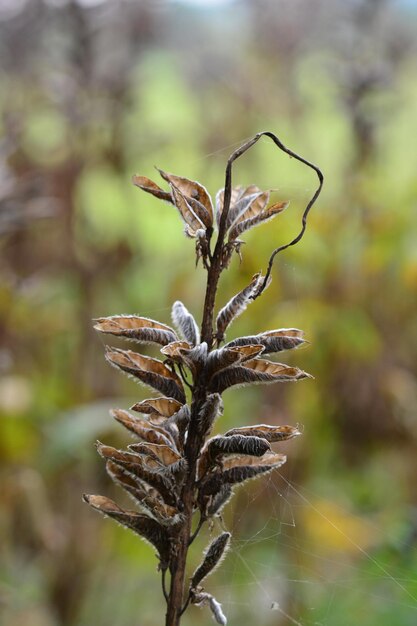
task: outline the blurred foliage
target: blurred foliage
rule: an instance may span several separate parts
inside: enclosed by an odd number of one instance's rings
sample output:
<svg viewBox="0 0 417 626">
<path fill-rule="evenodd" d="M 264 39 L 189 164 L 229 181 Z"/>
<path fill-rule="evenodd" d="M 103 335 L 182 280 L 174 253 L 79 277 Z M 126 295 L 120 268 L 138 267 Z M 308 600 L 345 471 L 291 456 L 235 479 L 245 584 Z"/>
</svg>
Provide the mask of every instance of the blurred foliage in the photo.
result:
<svg viewBox="0 0 417 626">
<path fill-rule="evenodd" d="M 326 176 L 325 190 L 301 245 L 282 254 L 274 269 L 272 287 L 237 322 L 232 335 L 290 326 L 304 328 L 312 345 L 296 354 L 297 365 L 313 373 L 317 380 L 292 388 L 229 391 L 222 428 L 240 422 L 301 423 L 305 436 L 287 446 L 289 461 L 281 475 L 239 492 L 224 521 L 238 539 L 215 581 L 214 593 L 224 604 L 232 624 L 352 624 L 412 626 L 416 622 L 417 584 L 416 404 L 417 400 L 417 282 L 415 140 L 417 134 L 416 3 L 382 0 L 252 0 L 218 3 L 151 1 L 2 0 L 0 4 L 1 139 L 0 196 L 1 273 L 0 292 L 0 391 L 1 511 L 0 620 L 6 626 L 160 625 L 163 611 L 151 548 L 92 514 L 81 502 L 81 492 L 113 493 L 92 445 L 96 437 L 117 445 L 125 436 L 110 422 L 106 409 L 146 397 L 144 391 L 109 369 L 101 355 L 103 346 L 91 330 L 91 318 L 118 313 L 138 313 L 169 322 L 170 303 L 178 297 L 199 316 L 204 290 L 204 271 L 193 267 L 193 245 L 183 237 L 176 212 L 141 193 L 129 183 L 133 172 L 154 177 L 153 165 L 203 182 L 213 194 L 222 186 L 225 161 L 234 147 L 259 130 L 273 129 L 285 143 L 321 166 Z M 301 166 L 279 154 L 266 141 L 257 145 L 235 168 L 234 182 L 275 188 L 292 206 L 274 226 L 259 228 L 246 237 L 242 265 L 236 259 L 221 285 L 219 304 L 247 283 L 252 274 L 264 267 L 270 250 L 293 235 L 315 181 Z M 183 624 L 211 623 L 209 616 L 193 608 Z"/>
</svg>

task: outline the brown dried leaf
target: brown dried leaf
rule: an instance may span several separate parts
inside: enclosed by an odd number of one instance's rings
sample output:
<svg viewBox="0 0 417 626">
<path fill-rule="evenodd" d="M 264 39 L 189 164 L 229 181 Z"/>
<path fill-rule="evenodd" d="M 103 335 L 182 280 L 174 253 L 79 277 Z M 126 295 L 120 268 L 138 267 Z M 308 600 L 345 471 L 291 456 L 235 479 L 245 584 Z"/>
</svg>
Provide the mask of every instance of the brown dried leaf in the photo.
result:
<svg viewBox="0 0 417 626">
<path fill-rule="evenodd" d="M 154 182 L 149 178 L 137 175 L 133 175 L 132 180 L 133 184 L 146 192 L 151 194 L 160 199 L 173 203 L 173 201 L 170 193 L 166 192 L 162 189 Z"/>
<path fill-rule="evenodd" d="M 217 332 L 217 338 L 220 342 L 223 338 L 226 330 L 233 320 L 237 317 L 244 311 L 251 300 L 251 298 L 256 292 L 264 279 L 261 273 L 257 273 L 253 277 L 250 284 L 233 297 L 219 312 L 216 320 Z"/>
<path fill-rule="evenodd" d="M 200 341 L 200 337 L 199 328 L 194 318 L 182 302 L 178 301 L 173 303 L 172 312 L 172 318 L 174 324 L 186 341 L 192 345 L 197 345 Z"/>
<path fill-rule="evenodd" d="M 129 528 L 153 545 L 158 550 L 162 568 L 166 568 L 169 558 L 169 549 L 170 545 L 168 536 L 166 530 L 156 521 L 145 515 L 141 515 L 134 511 L 126 511 L 122 509 L 110 499 L 103 496 L 83 494 L 83 498 L 90 506 L 104 515 L 111 517 L 121 524 Z"/>
<path fill-rule="evenodd" d="M 230 437 L 240 435 L 245 437 L 250 436 L 260 437 L 271 443 L 279 442 L 293 438 L 301 434 L 301 431 L 295 427 L 287 425 L 276 426 L 263 424 L 244 427 L 234 428 L 225 433 L 225 437 Z"/>
<path fill-rule="evenodd" d="M 125 316 L 114 316 L 96 319 L 94 329 L 100 332 L 121 336 L 143 343 L 156 343 L 164 346 L 177 340 L 175 332 L 168 326 L 147 318 L 134 315 L 127 315 Z"/>
<path fill-rule="evenodd" d="M 144 356 L 135 352 L 117 349 L 107 348 L 105 357 L 108 362 L 147 385 L 161 392 L 165 395 L 184 403 L 186 398 L 182 383 L 178 376 L 159 360 Z"/>
<path fill-rule="evenodd" d="M 223 348 L 230 348 L 240 346 L 245 346 L 251 344 L 260 344 L 264 346 L 263 354 L 268 354 L 295 348 L 305 343 L 303 331 L 291 328 L 292 329 L 283 329 L 267 331 L 257 335 L 237 338 L 227 343 Z"/>
<path fill-rule="evenodd" d="M 255 216 L 235 223 L 230 230 L 228 238 L 229 242 L 236 240 L 242 233 L 260 224 L 273 218 L 287 208 L 290 202 L 280 202 L 275 204 L 274 204 Z"/>
<path fill-rule="evenodd" d="M 231 535 L 229 532 L 224 532 L 213 540 L 206 550 L 204 556 L 203 560 L 192 576 L 190 587 L 195 590 L 205 578 L 216 569 L 225 557 L 230 539 Z"/>
<path fill-rule="evenodd" d="M 204 211 L 199 216 L 200 220 L 208 227 L 213 226 L 213 208 L 211 199 L 209 194 L 205 187 L 198 182 L 194 181 L 158 170 L 162 177 L 168 182 L 175 187 L 190 201 L 192 206 L 194 206 L 198 203 Z M 196 210 L 201 211 L 201 209 Z"/>
</svg>

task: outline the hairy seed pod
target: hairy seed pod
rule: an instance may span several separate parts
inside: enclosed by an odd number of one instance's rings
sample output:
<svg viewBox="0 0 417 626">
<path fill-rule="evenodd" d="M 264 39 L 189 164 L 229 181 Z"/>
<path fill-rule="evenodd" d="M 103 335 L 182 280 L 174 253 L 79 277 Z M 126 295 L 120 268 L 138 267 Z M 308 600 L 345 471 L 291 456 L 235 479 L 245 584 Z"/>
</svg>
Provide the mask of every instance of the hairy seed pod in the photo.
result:
<svg viewBox="0 0 417 626">
<path fill-rule="evenodd" d="M 196 589 L 201 582 L 219 565 L 225 556 L 231 535 L 229 532 L 224 532 L 215 539 L 214 539 L 205 552 L 204 559 L 194 573 L 191 580 L 191 588 Z"/>
<path fill-rule="evenodd" d="M 186 341 L 187 341 L 192 345 L 196 345 L 200 342 L 199 328 L 194 318 L 181 301 L 176 301 L 172 308 L 172 317 L 174 324 Z"/>
</svg>

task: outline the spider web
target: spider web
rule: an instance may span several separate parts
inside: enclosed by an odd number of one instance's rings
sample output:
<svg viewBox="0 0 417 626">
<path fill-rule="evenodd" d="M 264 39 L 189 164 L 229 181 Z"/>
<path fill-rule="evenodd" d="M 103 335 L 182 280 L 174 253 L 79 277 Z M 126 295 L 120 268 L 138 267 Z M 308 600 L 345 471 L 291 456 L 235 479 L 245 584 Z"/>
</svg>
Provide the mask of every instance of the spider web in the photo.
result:
<svg viewBox="0 0 417 626">
<path fill-rule="evenodd" d="M 234 537 L 230 551 L 220 573 L 206 585 L 222 604 L 230 623 L 251 624 L 256 622 L 260 626 L 291 624 L 298 626 L 324 626 L 350 624 L 352 618 L 346 615 L 342 623 L 340 613 L 333 614 L 332 609 L 338 593 L 348 598 L 360 596 L 360 605 L 369 619 L 365 623 L 375 623 L 380 611 L 389 605 L 403 609 L 397 624 L 414 624 L 417 617 L 417 597 L 406 587 L 407 583 L 417 582 L 403 577 L 401 572 L 391 573 L 395 566 L 385 565 L 330 518 L 315 503 L 320 494 L 310 492 L 282 476 L 257 480 L 257 487 L 246 494 L 246 501 L 242 506 L 242 496 L 237 507 L 238 511 L 231 524 L 224 523 Z M 303 509 L 308 509 L 320 519 L 324 529 L 338 533 L 351 550 L 335 554 L 299 535 L 298 519 Z M 241 528 L 245 519 L 265 495 L 269 496 L 270 516 L 253 534 L 245 538 Z M 314 600 L 317 595 L 321 605 L 318 617 Z M 364 574 L 364 563 L 371 566 L 371 571 Z M 385 534 L 379 527 L 374 526 L 375 533 Z M 226 582 L 217 582 L 220 577 Z"/>
</svg>

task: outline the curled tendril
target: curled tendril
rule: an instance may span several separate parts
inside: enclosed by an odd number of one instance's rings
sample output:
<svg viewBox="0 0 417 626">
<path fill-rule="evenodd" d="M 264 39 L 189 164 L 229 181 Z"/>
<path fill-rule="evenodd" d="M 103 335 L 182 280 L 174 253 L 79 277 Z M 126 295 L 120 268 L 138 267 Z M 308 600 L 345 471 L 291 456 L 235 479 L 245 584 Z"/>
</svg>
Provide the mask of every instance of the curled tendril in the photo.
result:
<svg viewBox="0 0 417 626">
<path fill-rule="evenodd" d="M 321 193 L 324 177 L 320 169 L 314 164 L 284 145 L 278 137 L 273 133 L 269 131 L 264 131 L 256 134 L 255 136 L 232 153 L 227 162 L 225 174 L 225 181 L 223 209 L 219 226 L 219 234 L 216 246 L 215 253 L 220 251 L 223 245 L 226 230 L 227 218 L 230 207 L 232 188 L 232 164 L 264 136 L 269 137 L 278 148 L 293 158 L 304 164 L 315 171 L 319 180 L 319 184 L 303 211 L 301 228 L 298 234 L 289 242 L 278 247 L 271 253 L 264 279 L 256 292 L 252 295 L 252 299 L 259 297 L 267 286 L 271 273 L 274 260 L 277 254 L 285 249 L 298 243 L 302 238 L 306 230 L 308 214 Z"/>
</svg>

